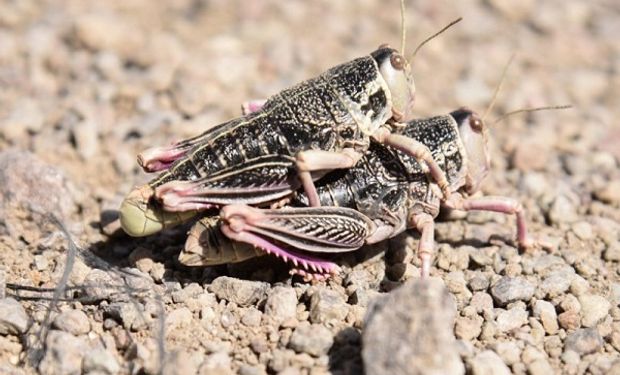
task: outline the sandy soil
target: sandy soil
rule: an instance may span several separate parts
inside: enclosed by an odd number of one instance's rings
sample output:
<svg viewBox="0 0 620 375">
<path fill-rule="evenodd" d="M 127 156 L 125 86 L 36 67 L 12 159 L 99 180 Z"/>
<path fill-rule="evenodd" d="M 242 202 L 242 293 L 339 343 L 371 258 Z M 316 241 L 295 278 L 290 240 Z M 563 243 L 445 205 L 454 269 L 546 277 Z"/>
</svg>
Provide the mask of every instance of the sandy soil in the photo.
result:
<svg viewBox="0 0 620 375">
<path fill-rule="evenodd" d="M 264 98 L 337 64 L 368 53 L 384 42 L 400 46 L 398 1 L 310 2 L 181 0 L 167 3 L 141 0 L 101 1 L 0 1 L 0 299 L 0 336 L 0 373 L 179 374 L 354 374 L 362 371 L 363 318 L 372 299 L 417 276 L 417 263 L 410 250 L 417 241 L 413 233 L 342 259 L 344 272 L 328 282 L 311 285 L 288 277 L 285 266 L 267 257 L 238 265 L 209 268 L 182 267 L 175 259 L 184 241 L 185 226 L 143 240 L 104 233 L 101 228 L 111 221 L 125 193 L 150 178 L 134 162 L 138 151 L 197 134 L 207 126 L 238 116 L 240 103 L 250 98 Z M 457 304 L 454 331 L 459 362 L 471 373 L 527 373 L 610 374 L 620 372 L 620 129 L 616 120 L 620 115 L 620 6 L 617 1 L 420 1 L 407 1 L 407 50 L 412 52 L 417 43 L 457 17 L 465 17 L 461 23 L 426 46 L 412 62 L 417 86 L 417 116 L 441 114 L 465 105 L 484 113 L 510 54 L 517 53 L 488 122 L 513 109 L 571 103 L 575 109 L 514 116 L 492 127 L 493 169 L 483 187 L 484 193 L 518 198 L 523 202 L 532 233 L 552 244 L 550 249 L 520 253 L 514 245 L 514 219 L 497 214 L 456 215 L 436 225 L 437 256 L 431 273 L 442 280 Z M 52 297 L 46 290 L 24 291 L 24 287 L 52 288 L 60 282 L 71 247 L 58 227 L 41 213 L 57 215 L 85 253 L 101 257 L 76 260 L 63 301 L 46 317 L 49 300 L 29 300 L 23 296 Z M 40 331 L 51 320 L 53 324 L 40 346 Z"/>
</svg>

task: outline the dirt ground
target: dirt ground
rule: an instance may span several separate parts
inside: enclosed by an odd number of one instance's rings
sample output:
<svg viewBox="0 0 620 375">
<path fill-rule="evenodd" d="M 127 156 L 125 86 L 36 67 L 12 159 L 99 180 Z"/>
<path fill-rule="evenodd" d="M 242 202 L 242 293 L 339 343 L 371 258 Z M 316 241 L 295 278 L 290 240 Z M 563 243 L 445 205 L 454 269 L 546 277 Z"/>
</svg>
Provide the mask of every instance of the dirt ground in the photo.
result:
<svg viewBox="0 0 620 375">
<path fill-rule="evenodd" d="M 382 43 L 400 46 L 400 18 L 398 1 L 258 1 L 188 0 L 157 2 L 144 0 L 74 1 L 0 0 L 0 353 L 0 374 L 128 374 L 356 374 L 363 371 L 362 346 L 365 314 L 371 300 L 418 276 L 417 260 L 410 253 L 418 239 L 412 233 L 342 258 L 343 273 L 327 282 L 308 284 L 290 276 L 279 260 L 266 257 L 237 265 L 202 268 L 183 267 L 176 260 L 187 226 L 142 239 L 101 231 L 113 218 L 125 194 L 150 178 L 135 164 L 138 151 L 194 135 L 206 127 L 239 115 L 240 102 L 252 98 L 264 98 L 340 63 L 369 53 Z M 492 170 L 483 186 L 483 194 L 515 197 L 524 203 L 531 232 L 552 246 L 523 253 L 516 249 L 514 218 L 492 213 L 453 214 L 436 225 L 437 254 L 431 273 L 442 280 L 457 304 L 454 332 L 459 362 L 472 374 L 620 373 L 620 124 L 620 4 L 616 1 L 493 0 L 441 1 L 407 1 L 407 51 L 459 15 L 465 19 L 422 49 L 412 62 L 417 88 L 416 112 L 419 117 L 445 113 L 465 105 L 484 113 L 510 55 L 517 53 L 487 124 L 514 109 L 572 103 L 573 109 L 515 115 L 492 126 Z M 70 274 L 63 276 L 68 254 L 74 250 L 58 225 L 41 213 L 54 212 L 82 250 Z M 48 317 L 53 288 L 66 276 L 70 287 Z"/>
</svg>

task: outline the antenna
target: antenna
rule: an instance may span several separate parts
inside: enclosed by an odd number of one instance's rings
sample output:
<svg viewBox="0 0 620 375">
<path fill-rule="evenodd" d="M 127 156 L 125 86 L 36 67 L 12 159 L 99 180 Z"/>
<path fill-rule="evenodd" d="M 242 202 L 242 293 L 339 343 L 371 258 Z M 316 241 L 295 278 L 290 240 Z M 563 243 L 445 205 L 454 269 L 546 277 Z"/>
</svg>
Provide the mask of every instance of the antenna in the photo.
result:
<svg viewBox="0 0 620 375">
<path fill-rule="evenodd" d="M 405 0 L 401 0 L 400 2 L 401 14 L 401 53 L 404 57 L 405 55 L 406 37 L 405 6 Z"/>
<path fill-rule="evenodd" d="M 409 61 L 413 60 L 413 59 L 419 50 L 427 43 L 431 40 L 438 36 L 451 27 L 462 20 L 464 18 L 460 17 L 451 22 L 440 30 L 426 39 L 420 43 L 414 51 L 409 60 Z"/>
<path fill-rule="evenodd" d="M 511 111 L 502 115 L 498 119 L 493 122 L 493 126 L 494 125 L 500 122 L 513 115 L 521 113 L 528 113 L 547 110 L 557 110 L 570 109 L 574 107 L 571 105 L 558 105 L 556 106 L 548 106 L 529 108 L 525 108 Z"/>
<path fill-rule="evenodd" d="M 513 52 L 513 53 L 504 67 L 500 80 L 495 90 L 492 98 L 490 102 L 481 119 L 484 123 L 484 120 L 489 113 L 490 113 L 496 102 L 496 100 L 505 80 L 508 69 L 514 59 L 516 52 Z"/>
</svg>

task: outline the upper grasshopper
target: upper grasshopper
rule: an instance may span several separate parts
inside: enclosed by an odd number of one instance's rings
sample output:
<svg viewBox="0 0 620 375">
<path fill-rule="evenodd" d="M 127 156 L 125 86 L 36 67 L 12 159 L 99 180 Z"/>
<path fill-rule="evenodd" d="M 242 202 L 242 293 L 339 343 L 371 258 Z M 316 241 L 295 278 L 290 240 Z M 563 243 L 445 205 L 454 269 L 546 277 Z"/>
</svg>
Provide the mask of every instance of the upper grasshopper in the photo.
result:
<svg viewBox="0 0 620 375">
<path fill-rule="evenodd" d="M 306 192 L 311 206 L 321 205 L 313 182 L 332 170 L 351 168 L 362 157 L 372 141 L 393 147 L 421 161 L 447 198 L 450 193 L 446 176 L 424 144 L 397 133 L 402 127 L 402 123 L 410 119 L 415 96 L 415 86 L 409 62 L 400 52 L 387 46 L 381 46 L 371 54 L 334 67 L 322 74 L 283 91 L 270 98 L 256 111 L 208 129 L 201 135 L 169 146 L 149 149 L 138 156 L 139 164 L 148 172 L 163 171 L 157 178 L 131 192 L 122 203 L 120 212 L 122 228 L 131 236 L 144 236 L 195 215 L 196 211 L 233 204 L 261 205 L 276 202 L 301 187 Z"/>
</svg>

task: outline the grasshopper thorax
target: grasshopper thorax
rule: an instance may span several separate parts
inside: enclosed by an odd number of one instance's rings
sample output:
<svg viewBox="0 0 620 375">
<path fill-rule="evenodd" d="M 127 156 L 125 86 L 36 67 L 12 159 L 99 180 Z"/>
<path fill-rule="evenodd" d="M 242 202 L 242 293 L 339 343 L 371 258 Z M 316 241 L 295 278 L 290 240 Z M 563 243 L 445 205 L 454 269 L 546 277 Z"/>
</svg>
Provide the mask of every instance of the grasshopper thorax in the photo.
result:
<svg viewBox="0 0 620 375">
<path fill-rule="evenodd" d="M 382 45 L 378 49 L 371 53 L 371 55 L 378 65 L 380 74 L 385 81 L 391 94 L 392 104 L 392 118 L 397 121 L 403 122 L 411 119 L 415 96 L 415 86 L 413 77 L 410 66 L 406 58 L 396 50 L 386 45 Z"/>
<path fill-rule="evenodd" d="M 490 156 L 487 143 L 488 139 L 488 129 L 478 114 L 468 108 L 464 107 L 460 109 L 450 113 L 458 125 L 459 133 L 466 153 L 467 161 L 467 168 L 465 189 L 468 194 L 472 194 L 479 190 L 480 185 L 486 176 L 490 168 Z"/>
</svg>

